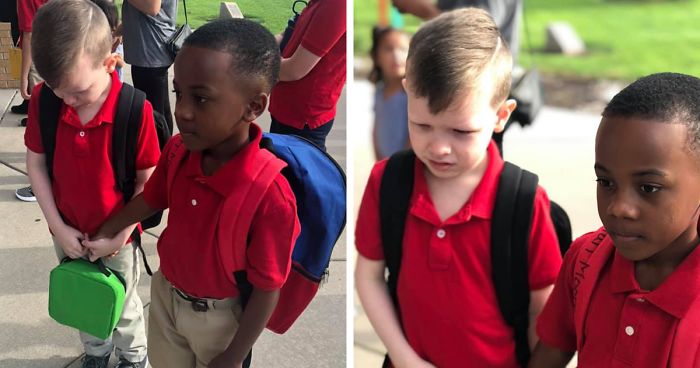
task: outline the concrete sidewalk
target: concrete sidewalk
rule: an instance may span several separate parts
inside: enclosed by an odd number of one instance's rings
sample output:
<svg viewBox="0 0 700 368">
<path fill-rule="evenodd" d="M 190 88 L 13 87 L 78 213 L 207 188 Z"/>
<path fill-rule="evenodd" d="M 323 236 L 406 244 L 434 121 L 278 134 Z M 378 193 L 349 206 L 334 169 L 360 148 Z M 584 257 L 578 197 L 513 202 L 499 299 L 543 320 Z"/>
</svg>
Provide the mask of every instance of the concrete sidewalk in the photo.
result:
<svg viewBox="0 0 700 368">
<path fill-rule="evenodd" d="M 574 237 L 596 229 L 601 226 L 597 213 L 595 192 L 596 186 L 593 168 L 594 160 L 594 140 L 600 117 L 596 115 L 550 107 L 544 107 L 533 124 L 525 129 L 516 124 L 507 131 L 504 140 L 504 154 L 506 159 L 539 175 L 539 184 L 545 188 L 550 198 L 560 204 L 567 212 L 571 219 Z M 373 86 L 368 81 L 355 81 L 350 88 L 353 99 L 353 129 L 348 137 L 352 145 L 354 175 L 353 180 L 353 214 L 357 213 L 366 182 L 374 161 L 371 140 L 371 131 L 373 118 L 372 107 Z M 374 332 L 354 292 L 354 366 L 360 368 L 381 366 L 386 349 Z M 351 265 L 354 269 L 355 250 L 349 253 Z M 575 367 L 575 358 L 569 366 Z"/>
<path fill-rule="evenodd" d="M 12 114 L 8 108 L 20 102 L 22 98 L 13 90 L 0 90 L 0 219 L 0 324 L 0 368 L 36 368 L 79 367 L 82 348 L 75 330 L 59 325 L 48 316 L 48 273 L 56 264 L 55 255 L 46 223 L 37 204 L 21 202 L 15 198 L 14 190 L 28 184 L 25 162 L 24 129 L 17 124 L 23 116 Z M 306 311 L 286 334 L 278 335 L 265 331 L 254 348 L 253 367 L 346 367 L 346 253 L 345 236 L 342 236 L 334 251 L 330 268 L 330 276 Z M 345 169 L 346 113 L 344 94 L 339 103 L 336 121 L 327 143 L 329 151 Z M 165 223 L 165 218 L 159 228 L 149 230 L 144 236 L 144 245 L 152 270 L 159 268 L 155 245 Z M 147 308 L 150 301 L 149 288 L 150 278 L 143 272 L 138 291 Z M 266 130 L 269 126 L 269 115 L 258 121 Z M 125 78 L 131 80 L 127 66 Z M 171 104 L 174 108 L 174 97 L 171 93 Z"/>
</svg>

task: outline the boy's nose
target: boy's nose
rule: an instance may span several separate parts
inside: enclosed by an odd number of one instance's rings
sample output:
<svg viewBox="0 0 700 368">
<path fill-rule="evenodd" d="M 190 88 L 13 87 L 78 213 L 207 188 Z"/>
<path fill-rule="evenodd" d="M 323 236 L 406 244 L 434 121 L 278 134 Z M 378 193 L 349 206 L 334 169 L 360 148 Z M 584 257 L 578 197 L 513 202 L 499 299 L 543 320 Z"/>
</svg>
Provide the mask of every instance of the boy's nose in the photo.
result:
<svg viewBox="0 0 700 368">
<path fill-rule="evenodd" d="M 430 146 L 430 150 L 431 154 L 437 157 L 449 155 L 451 152 L 451 146 L 446 142 L 438 140 L 435 140 Z"/>
<path fill-rule="evenodd" d="M 628 219 L 633 220 L 637 218 L 639 213 L 638 209 L 634 202 L 622 195 L 612 197 L 607 207 L 607 213 L 611 216 L 621 219 Z"/>
<path fill-rule="evenodd" d="M 73 106 L 76 104 L 77 100 L 76 98 L 70 95 L 66 95 L 63 99 L 64 103 L 69 106 Z"/>
<path fill-rule="evenodd" d="M 184 103 L 180 102 L 176 102 L 174 114 L 176 120 L 181 121 L 188 121 L 193 119 L 193 116 L 192 109 L 187 106 Z"/>
</svg>

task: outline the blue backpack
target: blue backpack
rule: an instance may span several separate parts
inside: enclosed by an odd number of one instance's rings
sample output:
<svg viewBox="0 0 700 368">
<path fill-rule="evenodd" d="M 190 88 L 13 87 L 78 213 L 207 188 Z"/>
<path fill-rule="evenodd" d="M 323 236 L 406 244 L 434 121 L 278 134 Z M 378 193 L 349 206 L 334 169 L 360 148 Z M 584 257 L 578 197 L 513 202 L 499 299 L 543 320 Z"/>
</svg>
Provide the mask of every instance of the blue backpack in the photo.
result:
<svg viewBox="0 0 700 368">
<path fill-rule="evenodd" d="M 270 133 L 265 133 L 260 146 L 266 148 L 289 165 L 281 171 L 289 183 L 296 197 L 297 211 L 301 227 L 301 231 L 294 248 L 292 256 L 292 271 L 287 281 L 281 290 L 278 306 L 269 321 L 267 327 L 276 333 L 284 333 L 305 309 L 315 295 L 322 280 L 327 276 L 332 250 L 344 229 L 346 221 L 346 177 L 341 167 L 331 156 L 308 140 L 295 136 Z"/>
</svg>

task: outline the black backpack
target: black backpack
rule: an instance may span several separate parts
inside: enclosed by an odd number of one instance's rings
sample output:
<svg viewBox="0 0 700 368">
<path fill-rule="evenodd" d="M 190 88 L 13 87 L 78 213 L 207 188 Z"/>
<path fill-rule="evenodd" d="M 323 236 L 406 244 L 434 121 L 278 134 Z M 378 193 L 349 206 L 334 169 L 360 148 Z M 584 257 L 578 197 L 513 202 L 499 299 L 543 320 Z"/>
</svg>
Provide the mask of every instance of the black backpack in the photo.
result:
<svg viewBox="0 0 700 368">
<path fill-rule="evenodd" d="M 125 203 L 129 201 L 135 192 L 136 169 L 136 155 L 138 135 L 142 118 L 142 112 L 146 97 L 145 93 L 124 82 L 119 95 L 115 116 L 112 139 L 112 163 L 117 187 L 123 195 Z M 39 123 L 49 179 L 53 181 L 53 160 L 59 116 L 63 101 L 45 84 L 41 90 Z M 172 134 L 163 115 L 154 110 L 154 119 L 160 147 L 162 150 Z M 143 230 L 159 225 L 162 217 L 162 211 L 160 211 L 141 222 Z M 139 232 L 136 228 L 132 234 L 132 238 L 141 252 L 147 273 L 152 276 L 152 272 L 146 260 L 145 253 L 141 245 L 141 240 Z"/>
<path fill-rule="evenodd" d="M 492 278 L 494 282 L 499 308 L 506 322 L 513 328 L 516 345 L 516 356 L 520 365 L 526 368 L 530 355 L 527 333 L 529 321 L 529 295 L 527 251 L 534 200 L 538 182 L 538 176 L 506 161 L 500 179 L 492 219 L 491 230 Z M 412 149 L 393 154 L 389 159 L 380 184 L 380 211 L 381 235 L 386 266 L 389 270 L 387 283 L 390 295 L 398 314 L 397 286 L 402 257 L 403 237 L 410 199 L 413 189 L 415 155 Z M 554 223 L 562 256 L 572 243 L 571 225 L 568 216 L 564 210 L 553 201 L 551 207 L 550 215 Z M 390 362 L 387 355 L 383 366 L 388 367 Z"/>
</svg>

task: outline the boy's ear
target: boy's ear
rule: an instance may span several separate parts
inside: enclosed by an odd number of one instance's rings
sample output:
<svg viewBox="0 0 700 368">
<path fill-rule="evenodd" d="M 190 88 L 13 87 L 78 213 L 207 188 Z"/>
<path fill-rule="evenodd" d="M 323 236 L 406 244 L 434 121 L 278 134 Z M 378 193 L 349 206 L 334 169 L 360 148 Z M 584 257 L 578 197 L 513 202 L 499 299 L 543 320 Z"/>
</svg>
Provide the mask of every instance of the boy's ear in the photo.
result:
<svg viewBox="0 0 700 368">
<path fill-rule="evenodd" d="M 118 56 L 114 53 L 110 53 L 103 61 L 103 65 L 105 68 L 106 72 L 110 74 L 115 71 L 117 64 L 118 60 Z"/>
<path fill-rule="evenodd" d="M 252 122 L 264 112 L 268 102 L 269 96 L 265 93 L 261 92 L 252 97 L 249 101 L 244 114 L 243 119 L 248 122 Z"/>
<path fill-rule="evenodd" d="M 499 106 L 497 110 L 497 114 L 498 120 L 494 129 L 494 132 L 499 133 L 503 131 L 508 120 L 511 114 L 517 106 L 517 102 L 513 99 L 507 99 Z"/>
</svg>

